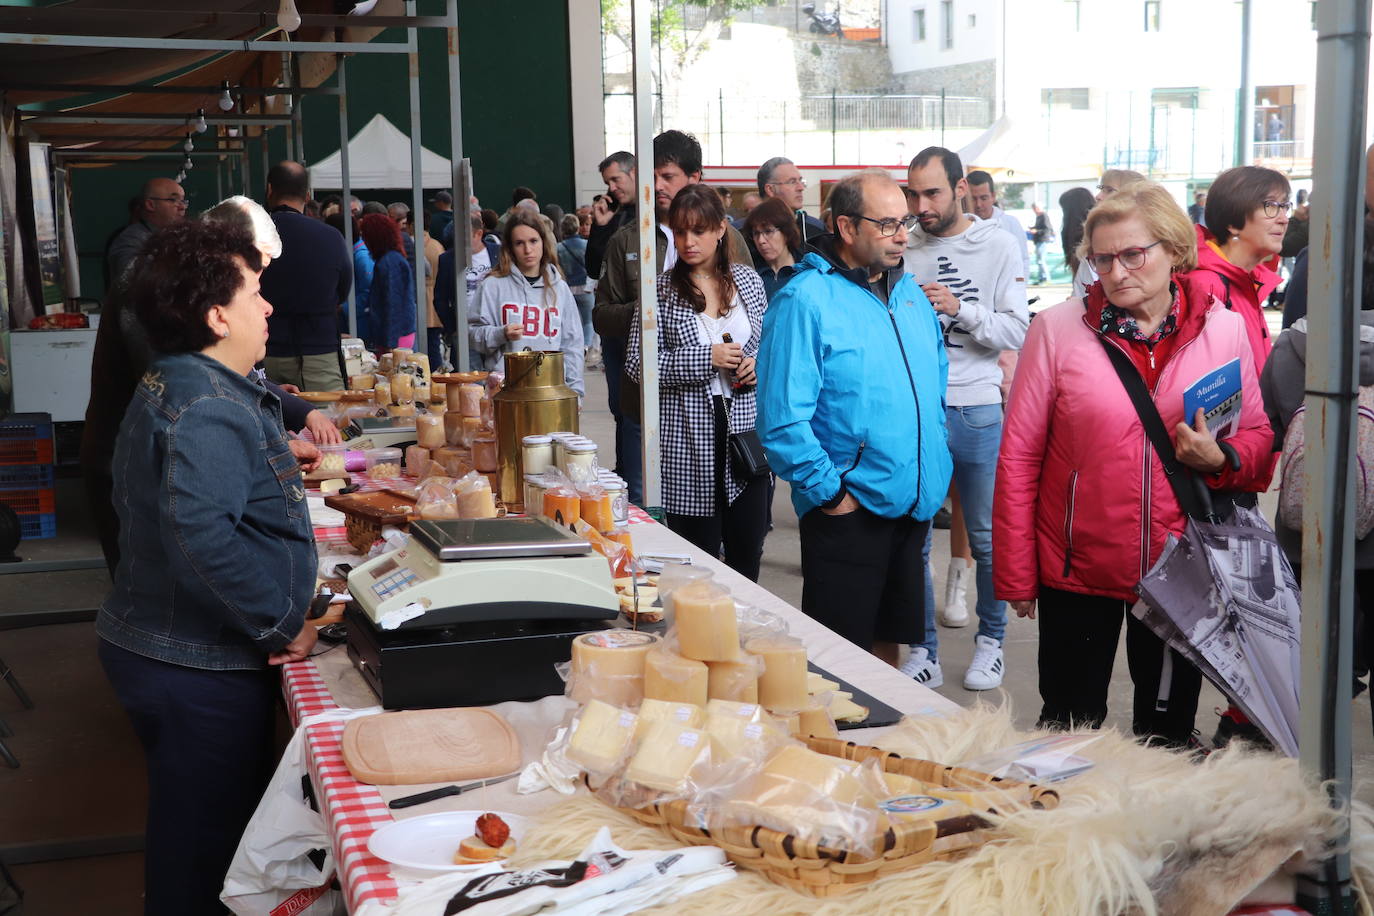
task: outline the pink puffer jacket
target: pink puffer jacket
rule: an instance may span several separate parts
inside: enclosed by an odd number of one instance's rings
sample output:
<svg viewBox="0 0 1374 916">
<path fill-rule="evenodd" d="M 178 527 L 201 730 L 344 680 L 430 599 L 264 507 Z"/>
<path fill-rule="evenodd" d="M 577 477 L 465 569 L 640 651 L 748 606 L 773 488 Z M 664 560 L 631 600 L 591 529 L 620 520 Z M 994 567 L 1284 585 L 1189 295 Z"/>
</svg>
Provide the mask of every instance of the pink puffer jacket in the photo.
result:
<svg viewBox="0 0 1374 916">
<path fill-rule="evenodd" d="M 1135 586 L 1159 556 L 1169 532 L 1183 532 L 1186 521 L 1136 412 L 1102 345 L 1100 332 L 1088 320 L 1083 300 L 1072 299 L 1039 313 L 1032 322 L 1020 358 L 1009 401 L 997 471 L 993 528 L 995 596 L 1008 601 L 1035 599 L 1041 586 L 1132 601 Z M 1179 347 L 1162 371 L 1153 396 L 1169 434 L 1183 418 L 1183 390 L 1208 372 L 1239 356 L 1242 361 L 1242 428 L 1227 440 L 1235 449 L 1242 465 L 1219 480 L 1228 490 L 1261 491 L 1269 486 L 1272 433 L 1265 415 L 1245 323 L 1242 318 L 1177 276 L 1193 305 L 1183 310 Z"/>
</svg>

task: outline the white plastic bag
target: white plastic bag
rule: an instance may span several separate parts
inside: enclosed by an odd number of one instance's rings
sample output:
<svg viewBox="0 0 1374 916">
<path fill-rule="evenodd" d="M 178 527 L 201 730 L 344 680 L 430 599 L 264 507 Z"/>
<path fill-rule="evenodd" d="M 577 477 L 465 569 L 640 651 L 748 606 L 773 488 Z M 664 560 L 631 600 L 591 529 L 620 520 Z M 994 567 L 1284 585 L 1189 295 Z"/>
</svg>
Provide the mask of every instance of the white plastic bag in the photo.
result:
<svg viewBox="0 0 1374 916">
<path fill-rule="evenodd" d="M 322 815 L 311 808 L 301 797 L 301 780 L 306 775 L 304 739 L 306 726 L 321 722 L 340 721 L 381 712 L 380 706 L 357 709 L 331 709 L 303 719 L 287 746 L 280 763 L 237 848 L 219 899 L 239 916 L 259 916 L 273 911 L 290 899 L 292 916 L 330 916 L 344 910 L 340 892 L 329 888 L 335 869 L 330 838 Z M 327 855 L 319 868 L 307 854 L 322 848 Z"/>
</svg>

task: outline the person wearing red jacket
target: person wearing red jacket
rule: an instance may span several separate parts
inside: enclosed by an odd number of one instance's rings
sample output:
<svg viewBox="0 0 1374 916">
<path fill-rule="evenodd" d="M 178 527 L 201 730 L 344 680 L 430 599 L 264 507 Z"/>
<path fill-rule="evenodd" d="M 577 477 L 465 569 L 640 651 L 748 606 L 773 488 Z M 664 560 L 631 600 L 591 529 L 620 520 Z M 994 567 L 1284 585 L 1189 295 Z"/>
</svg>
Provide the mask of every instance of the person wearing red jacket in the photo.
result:
<svg viewBox="0 0 1374 916">
<path fill-rule="evenodd" d="M 1188 274 L 1196 260 L 1192 224 L 1161 185 L 1141 181 L 1098 203 L 1087 219 L 1080 255 L 1093 263 L 1100 280 L 1089 287 L 1085 299 L 1072 299 L 1039 313 L 1030 326 L 1010 394 L 994 494 L 993 553 L 1000 559 L 994 574 L 995 593 L 1023 617 L 1038 618 L 1042 727 L 1099 726 L 1107 713 L 1107 692 L 1123 618 L 1134 694 L 1133 732 L 1181 747 L 1190 743 L 1201 680 L 1200 673 L 1128 612 L 1136 585 L 1159 557 L 1168 534 L 1183 532 L 1186 519 L 1126 390 L 1117 377 L 1103 344 L 1127 352 L 1151 392 L 1180 460 L 1216 491 L 1260 492 L 1269 485 L 1271 441 L 1244 321 Z M 1238 431 L 1220 442 L 1210 434 L 1201 413 L 1184 418 L 1183 391 L 1201 377 L 1234 359 L 1241 360 L 1242 395 Z M 1166 691 L 1160 689 L 1165 670 L 1171 671 Z"/>
<path fill-rule="evenodd" d="M 1262 306 L 1281 279 L 1268 263 L 1279 255 L 1291 214 L 1290 185 L 1285 175 L 1272 169 L 1254 166 L 1242 166 L 1223 171 L 1209 189 L 1205 209 L 1204 223 L 1196 226 L 1198 261 L 1190 279 L 1244 319 L 1257 371 L 1262 371 L 1272 345 Z"/>
</svg>

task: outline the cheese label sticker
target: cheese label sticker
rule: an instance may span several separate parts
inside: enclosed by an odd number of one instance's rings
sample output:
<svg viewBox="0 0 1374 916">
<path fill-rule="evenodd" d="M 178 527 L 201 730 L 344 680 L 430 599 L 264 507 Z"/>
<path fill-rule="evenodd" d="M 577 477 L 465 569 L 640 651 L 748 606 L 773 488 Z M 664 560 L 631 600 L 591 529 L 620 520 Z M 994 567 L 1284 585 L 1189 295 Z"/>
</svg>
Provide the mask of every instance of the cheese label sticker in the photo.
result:
<svg viewBox="0 0 1374 916">
<path fill-rule="evenodd" d="M 916 814 L 936 810 L 946 805 L 947 801 L 924 795 L 907 795 L 893 797 L 880 802 L 880 807 L 884 812 L 899 814 Z"/>
<path fill-rule="evenodd" d="M 685 706 L 678 706 L 673 711 L 672 718 L 680 723 L 689 721 L 692 717 L 695 710 L 693 707 Z"/>
<path fill-rule="evenodd" d="M 683 731 L 678 736 L 677 740 L 680 745 L 687 748 L 691 748 L 697 745 L 699 738 L 699 733 L 694 731 Z"/>
<path fill-rule="evenodd" d="M 763 725 L 760 723 L 750 723 L 742 730 L 745 737 L 751 740 L 757 740 L 761 738 L 763 734 Z"/>
<path fill-rule="evenodd" d="M 633 713 L 625 711 L 621 711 L 618 722 L 619 727 L 623 729 L 628 729 L 634 727 L 638 717 Z"/>
<path fill-rule="evenodd" d="M 741 718 L 752 718 L 758 710 L 758 706 L 751 704 L 741 704 L 736 710 L 736 715 Z"/>
<path fill-rule="evenodd" d="M 625 630 L 614 630 L 600 633 L 586 634 L 581 638 L 585 645 L 603 648 L 618 648 L 640 646 L 654 642 L 654 637 L 648 633 Z"/>
</svg>

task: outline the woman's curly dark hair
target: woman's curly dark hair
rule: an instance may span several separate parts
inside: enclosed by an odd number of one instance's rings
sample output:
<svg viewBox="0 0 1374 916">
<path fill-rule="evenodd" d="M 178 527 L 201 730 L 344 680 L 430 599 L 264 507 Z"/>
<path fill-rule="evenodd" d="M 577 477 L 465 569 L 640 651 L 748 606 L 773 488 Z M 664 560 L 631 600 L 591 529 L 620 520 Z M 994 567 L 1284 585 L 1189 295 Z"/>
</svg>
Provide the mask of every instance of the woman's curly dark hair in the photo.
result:
<svg viewBox="0 0 1374 916">
<path fill-rule="evenodd" d="M 251 233 L 244 227 L 216 221 L 187 220 L 160 230 L 151 237 L 129 271 L 129 300 L 155 351 L 172 354 L 204 350 L 218 339 L 205 320 L 211 306 L 229 304 L 242 286 L 240 261 L 255 271 L 262 270 L 262 258 Z"/>
<path fill-rule="evenodd" d="M 389 216 L 382 214 L 369 214 L 362 217 L 358 224 L 358 231 L 374 260 L 379 260 L 389 251 L 397 251 L 404 255 L 404 249 L 399 226 Z"/>
</svg>

